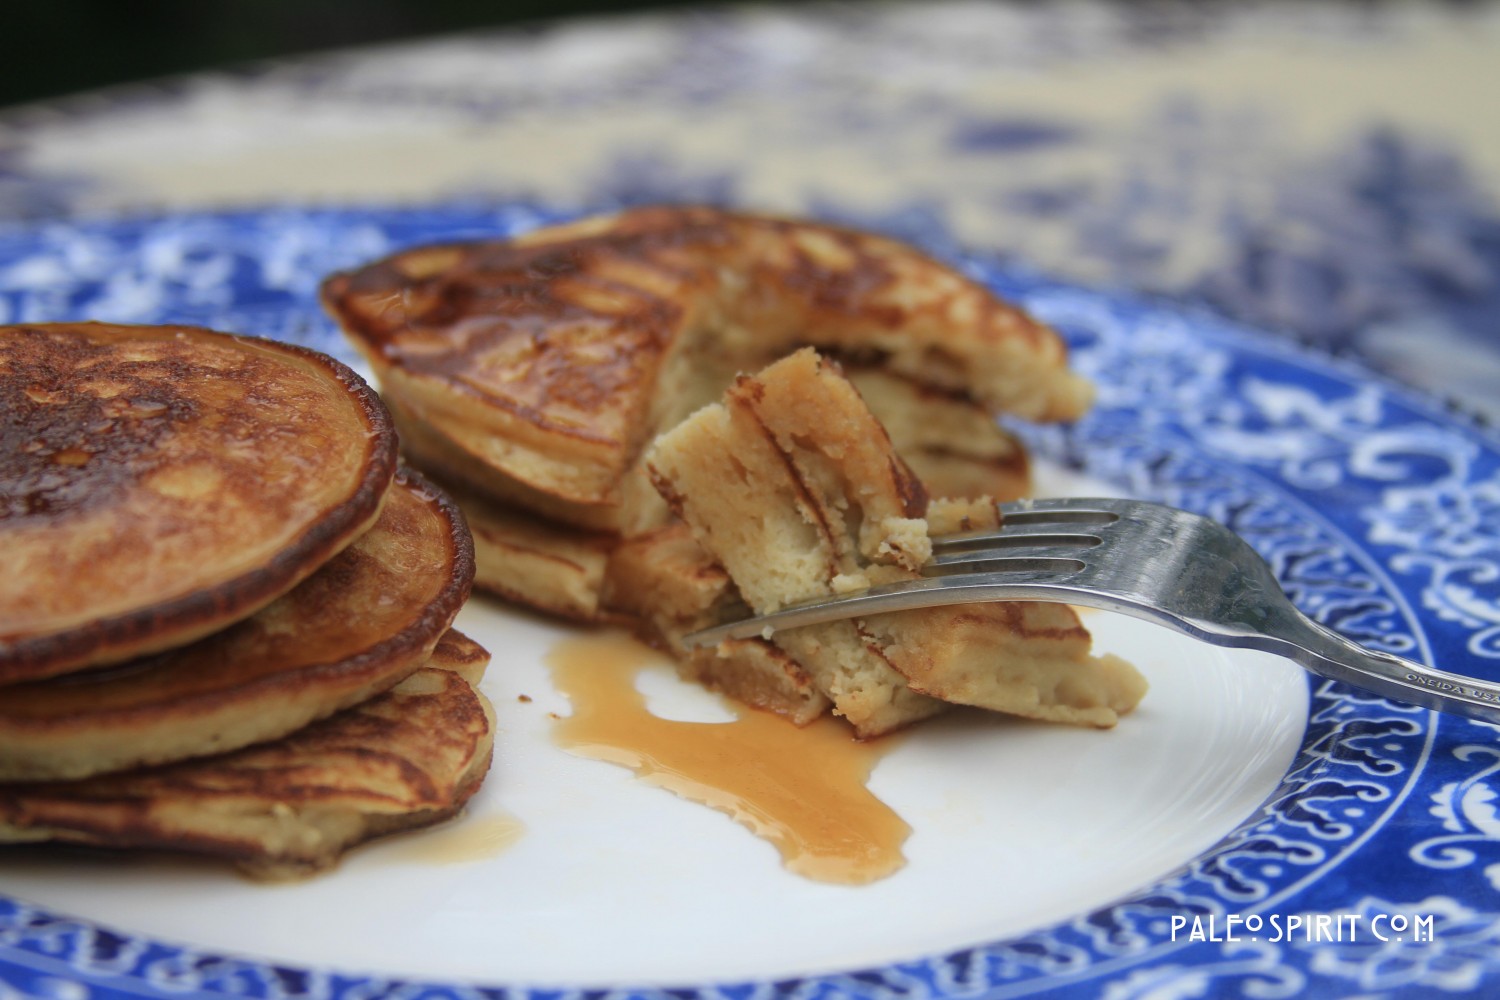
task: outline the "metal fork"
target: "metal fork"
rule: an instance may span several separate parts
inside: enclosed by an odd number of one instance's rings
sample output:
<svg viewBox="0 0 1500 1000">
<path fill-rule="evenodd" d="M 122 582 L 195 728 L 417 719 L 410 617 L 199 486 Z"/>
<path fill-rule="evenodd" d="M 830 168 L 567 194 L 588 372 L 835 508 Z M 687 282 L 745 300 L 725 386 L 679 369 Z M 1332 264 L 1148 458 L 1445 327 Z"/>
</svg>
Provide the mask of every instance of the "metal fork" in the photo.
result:
<svg viewBox="0 0 1500 1000">
<path fill-rule="evenodd" d="M 1268 565 L 1248 544 L 1216 520 L 1154 503 L 1117 499 L 1052 499 L 1003 504 L 1003 524 L 999 529 L 934 538 L 934 556 L 919 579 L 808 602 L 689 634 L 684 640 L 691 646 L 714 645 L 725 639 L 754 637 L 785 629 L 888 612 L 966 603 L 1021 600 L 1062 602 L 1123 613 L 1164 625 L 1215 645 L 1262 650 L 1290 658 L 1312 672 L 1391 699 L 1500 724 L 1500 685 L 1437 670 L 1392 654 L 1365 649 L 1305 617 L 1286 596 Z"/>
</svg>

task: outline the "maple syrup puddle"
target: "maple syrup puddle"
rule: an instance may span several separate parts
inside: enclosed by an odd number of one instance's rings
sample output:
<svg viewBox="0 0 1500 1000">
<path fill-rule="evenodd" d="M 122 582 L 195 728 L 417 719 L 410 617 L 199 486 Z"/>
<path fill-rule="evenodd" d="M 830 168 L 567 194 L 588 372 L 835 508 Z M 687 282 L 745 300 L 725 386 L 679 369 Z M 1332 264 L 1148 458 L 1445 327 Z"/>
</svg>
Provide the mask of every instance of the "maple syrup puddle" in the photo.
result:
<svg viewBox="0 0 1500 1000">
<path fill-rule="evenodd" d="M 773 714 L 723 700 L 735 718 L 725 722 L 690 722 L 665 719 L 651 713 L 635 682 L 645 668 L 662 662 L 661 654 L 625 636 L 608 634 L 564 639 L 552 648 L 547 659 L 557 689 L 570 700 L 573 713 L 554 724 L 554 742 L 575 755 L 625 765 L 644 781 L 727 814 L 778 849 L 787 870 L 811 880 L 851 885 L 867 883 L 894 873 L 906 863 L 901 848 L 912 828 L 866 787 L 873 765 L 899 741 L 897 736 L 860 744 L 842 721 L 828 716 L 802 729 Z"/>
</svg>

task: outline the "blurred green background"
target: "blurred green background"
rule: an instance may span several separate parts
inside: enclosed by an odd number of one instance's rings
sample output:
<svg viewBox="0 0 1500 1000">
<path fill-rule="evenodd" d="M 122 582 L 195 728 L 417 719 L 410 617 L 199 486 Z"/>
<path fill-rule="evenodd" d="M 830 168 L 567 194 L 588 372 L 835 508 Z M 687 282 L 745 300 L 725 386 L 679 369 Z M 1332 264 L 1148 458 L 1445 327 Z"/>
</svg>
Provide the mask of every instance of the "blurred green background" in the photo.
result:
<svg viewBox="0 0 1500 1000">
<path fill-rule="evenodd" d="M 0 59 L 0 106 L 59 96 L 108 85 L 291 54 L 486 27 L 508 27 L 572 16 L 688 6 L 698 0 L 281 0 L 10 0 L 0 4 L 0 36 L 6 43 Z"/>
</svg>

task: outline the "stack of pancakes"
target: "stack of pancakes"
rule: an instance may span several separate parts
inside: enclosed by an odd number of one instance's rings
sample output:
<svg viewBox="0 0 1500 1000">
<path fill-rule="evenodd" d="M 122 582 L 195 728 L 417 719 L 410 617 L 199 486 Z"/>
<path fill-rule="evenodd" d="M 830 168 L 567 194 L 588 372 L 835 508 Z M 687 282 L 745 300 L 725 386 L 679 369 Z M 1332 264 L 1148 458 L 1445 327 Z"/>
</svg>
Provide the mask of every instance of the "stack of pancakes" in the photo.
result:
<svg viewBox="0 0 1500 1000">
<path fill-rule="evenodd" d="M 654 436 L 718 397 L 731 380 L 809 343 L 839 360 L 913 469 L 941 495 L 1016 497 L 1029 490 L 1029 471 L 1023 447 L 995 421 L 998 413 L 1039 420 L 1074 419 L 1090 404 L 1091 387 L 1067 368 L 1066 348 L 1057 334 L 962 275 L 901 243 L 832 226 L 691 207 L 651 207 L 530 232 L 511 241 L 450 244 L 411 249 L 324 282 L 324 303 L 376 372 L 410 460 L 455 488 L 476 535 L 479 586 L 549 612 L 586 621 L 608 620 L 620 611 L 609 601 L 609 569 L 617 546 L 670 523 L 670 514 L 645 478 L 640 456 Z"/>
<path fill-rule="evenodd" d="M 0 327 L 0 546 L 7 556 L 0 582 L 0 841 L 58 841 L 114 847 L 175 849 L 225 856 L 257 876 L 297 875 L 327 866 L 360 839 L 452 815 L 477 788 L 488 767 L 493 738 L 491 709 L 473 686 L 488 657 L 481 648 L 450 628 L 474 577 L 472 542 L 459 510 L 438 488 L 397 465 L 395 431 L 383 403 L 352 371 L 325 356 L 287 345 L 190 328 L 60 324 Z"/>
<path fill-rule="evenodd" d="M 691 653 L 675 641 L 687 627 L 732 612 L 740 596 L 730 575 L 652 488 L 644 457 L 653 440 L 720 396 L 735 378 L 810 345 L 838 363 L 901 461 L 936 497 L 1012 499 L 1030 492 L 1027 454 L 996 419 L 1072 420 L 1087 410 L 1093 390 L 1069 366 L 1061 337 L 966 276 L 896 241 L 828 225 L 696 207 L 646 207 L 531 232 L 513 240 L 448 244 L 411 249 L 325 281 L 324 304 L 374 369 L 410 460 L 452 487 L 476 535 L 477 585 L 520 603 L 577 620 L 630 623 L 675 649 L 688 672 L 752 704 L 807 722 L 831 704 L 807 665 L 778 644 L 754 641 L 727 644 L 711 654 Z M 856 729 L 873 736 L 920 715 L 899 711 Z M 1000 628 L 1026 630 L 1020 619 Z"/>
</svg>

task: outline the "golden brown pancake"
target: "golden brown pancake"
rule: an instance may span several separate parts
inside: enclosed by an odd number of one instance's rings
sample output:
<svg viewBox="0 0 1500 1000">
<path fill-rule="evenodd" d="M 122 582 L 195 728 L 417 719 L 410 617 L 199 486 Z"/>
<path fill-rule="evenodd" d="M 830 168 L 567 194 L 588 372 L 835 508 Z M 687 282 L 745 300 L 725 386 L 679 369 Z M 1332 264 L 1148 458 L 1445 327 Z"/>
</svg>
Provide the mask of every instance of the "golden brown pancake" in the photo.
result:
<svg viewBox="0 0 1500 1000">
<path fill-rule="evenodd" d="M 1045 721 L 1109 728 L 1137 706 L 1147 689 L 1147 682 L 1131 664 L 1112 654 L 1092 655 L 1090 636 L 1071 606 L 1046 602 L 998 602 L 926 611 L 867 616 L 860 626 L 906 680 L 911 689 L 942 700 Z"/>
<path fill-rule="evenodd" d="M 448 670 L 458 675 L 471 685 L 477 688 L 481 682 L 491 659 L 490 652 L 463 632 L 450 627 L 440 638 L 424 667 Z"/>
<path fill-rule="evenodd" d="M 739 370 L 754 370 L 804 343 L 817 345 L 993 411 L 1039 420 L 1072 419 L 1088 408 L 1090 387 L 1066 368 L 1066 350 L 1060 337 L 965 276 L 896 241 L 821 224 L 731 213 L 709 208 L 653 207 L 532 232 L 511 241 L 443 245 L 406 251 L 325 282 L 323 301 L 376 371 L 385 394 L 462 453 L 522 485 L 517 493 L 566 501 L 543 515 L 562 519 L 578 505 L 620 509 L 574 522 L 632 533 L 654 525 L 625 495 L 640 453 L 653 436 L 715 398 Z"/>
<path fill-rule="evenodd" d="M 388 394 L 385 400 L 399 434 L 403 458 L 410 464 L 435 477 L 460 498 L 460 503 L 469 514 L 467 498 L 483 498 L 500 511 L 513 511 L 518 515 L 543 518 L 560 526 L 577 528 L 584 532 L 617 532 L 621 507 L 616 505 L 579 504 L 560 499 L 530 488 L 486 463 L 483 457 L 466 451 L 459 443 L 423 419 L 402 400 Z"/>
<path fill-rule="evenodd" d="M 479 787 L 490 764 L 494 735 L 493 709 L 466 677 L 477 677 L 489 656 L 471 640 L 452 632 L 435 648 L 428 663 L 379 696 L 276 741 L 216 756 L 78 781 L 0 785 L 0 842 L 57 842 L 132 849 L 155 849 L 223 857 L 254 878 L 300 878 L 332 866 L 343 852 L 368 838 L 436 822 L 455 814 Z"/>
<path fill-rule="evenodd" d="M 873 413 L 890 434 L 897 451 L 937 496 L 988 496 L 1001 500 L 1017 499 L 1031 493 L 1030 462 L 1022 444 L 981 407 L 968 400 L 877 368 L 855 367 L 845 371 Z M 402 453 L 409 462 L 440 479 L 455 494 L 471 520 L 487 517 L 543 519 L 590 533 L 619 531 L 624 519 L 637 532 L 649 531 L 666 517 L 666 510 L 638 467 L 620 483 L 620 504 L 574 503 L 533 489 L 487 463 L 486 459 L 426 420 L 403 400 L 387 392 L 387 404 L 400 435 Z M 487 575 L 485 553 L 480 549 L 480 586 L 491 576 L 511 579 L 498 591 L 513 599 L 529 590 L 524 580 L 535 579 L 539 590 L 550 590 L 549 577 L 496 562 L 496 573 Z M 593 617 L 590 609 L 580 606 L 557 612 L 569 617 Z M 524 601 L 546 611 L 558 611 L 554 604 Z"/>
<path fill-rule="evenodd" d="M 556 524 L 534 514 L 489 499 L 461 487 L 449 487 L 464 512 L 474 538 L 476 568 L 475 585 L 484 591 L 557 617 L 598 624 L 615 618 L 600 599 L 608 562 L 618 540 L 616 536 Z"/>
<path fill-rule="evenodd" d="M 412 472 L 400 471 L 375 525 L 294 589 L 242 621 L 198 641 L 110 668 L 0 688 L 0 780 L 68 779 L 226 751 L 284 735 L 388 688 L 422 665 L 467 598 L 473 574 L 472 545 L 462 517 L 449 499 Z"/>
<path fill-rule="evenodd" d="M 395 469 L 396 441 L 387 413 L 374 393 L 348 368 L 324 356 L 292 346 L 185 327 L 136 327 L 82 323 L 0 327 L 0 553 L 0 684 L 37 679 L 181 645 L 244 617 L 288 591 L 372 523 Z"/>
<path fill-rule="evenodd" d="M 998 524 L 998 509 L 989 501 L 931 503 L 851 384 L 808 348 L 752 376 L 741 376 L 720 404 L 705 408 L 656 440 L 646 458 L 649 471 L 673 510 L 683 518 L 702 547 L 724 567 L 743 599 L 757 612 L 769 612 L 795 602 L 916 576 L 931 554 L 931 533 Z M 1089 636 L 1070 607 L 1013 603 L 924 609 L 785 630 L 766 637 L 799 664 L 861 738 L 876 736 L 941 711 L 949 702 L 965 703 L 1044 719 L 1110 726 L 1144 694 L 1144 682 L 1123 660 L 1091 657 Z"/>
</svg>

